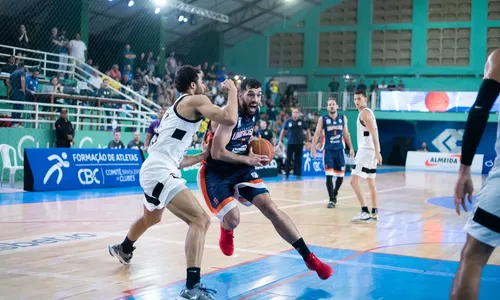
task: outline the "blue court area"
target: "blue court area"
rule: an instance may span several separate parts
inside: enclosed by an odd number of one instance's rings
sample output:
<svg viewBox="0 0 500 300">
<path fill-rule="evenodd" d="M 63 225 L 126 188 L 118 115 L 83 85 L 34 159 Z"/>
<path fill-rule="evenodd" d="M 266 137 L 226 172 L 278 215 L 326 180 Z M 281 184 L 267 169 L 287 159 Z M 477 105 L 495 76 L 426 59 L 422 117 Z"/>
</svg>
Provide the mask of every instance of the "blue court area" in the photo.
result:
<svg viewBox="0 0 500 300">
<path fill-rule="evenodd" d="M 283 255 L 266 257 L 262 259 L 211 273 L 202 277 L 202 282 L 209 287 L 217 290 L 217 299 L 249 299 L 253 300 L 288 299 L 308 299 L 312 300 L 329 299 L 447 299 L 455 272 L 458 266 L 457 262 L 419 258 L 405 256 L 317 247 L 311 247 L 317 256 L 332 264 L 335 271 L 334 275 L 326 281 L 320 280 L 315 273 L 309 271 L 298 254 L 292 249 Z M 495 299 L 498 295 L 498 284 L 500 284 L 500 266 L 487 265 L 482 273 L 480 299 Z M 135 295 L 123 298 L 128 300 L 137 299 L 175 299 L 185 283 L 181 282 L 163 287 L 135 291 Z"/>
<path fill-rule="evenodd" d="M 449 209 L 455 210 L 454 200 L 454 196 L 448 196 L 444 197 L 437 197 L 426 199 L 427 203 L 432 205 L 444 208 Z M 472 196 L 472 203 L 469 203 L 467 199 L 465 202 L 468 211 L 471 211 L 477 200 L 476 196 Z"/>
</svg>

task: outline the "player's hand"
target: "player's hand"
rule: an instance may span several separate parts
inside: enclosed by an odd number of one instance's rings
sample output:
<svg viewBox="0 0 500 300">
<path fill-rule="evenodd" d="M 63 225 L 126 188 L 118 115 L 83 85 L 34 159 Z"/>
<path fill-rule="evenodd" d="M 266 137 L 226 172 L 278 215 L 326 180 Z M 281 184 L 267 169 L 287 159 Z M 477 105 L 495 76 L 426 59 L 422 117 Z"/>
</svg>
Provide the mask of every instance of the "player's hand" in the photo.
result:
<svg viewBox="0 0 500 300">
<path fill-rule="evenodd" d="M 455 186 L 454 197 L 454 201 L 457 214 L 460 215 L 460 205 L 467 213 L 467 208 L 465 204 L 465 198 L 467 197 L 469 203 L 472 203 L 472 194 L 474 189 L 473 184 L 471 177 L 470 171 L 470 167 L 460 166 L 459 177 L 457 181 Z"/>
<path fill-rule="evenodd" d="M 376 153 L 376 158 L 379 165 L 382 165 L 382 157 L 380 153 Z"/>
<path fill-rule="evenodd" d="M 252 149 L 250 149 L 249 154 L 247 157 L 247 164 L 251 166 L 263 166 L 262 163 L 263 162 L 268 162 L 269 160 L 269 158 L 267 156 L 263 155 L 258 155 L 254 153 Z"/>
<path fill-rule="evenodd" d="M 207 143 L 203 142 L 202 145 L 202 152 L 201 152 L 203 159 L 208 159 L 209 155 L 210 157 L 211 144 L 211 140 Z"/>
<path fill-rule="evenodd" d="M 353 158 L 355 157 L 355 153 L 353 149 L 350 149 L 350 157 Z"/>
<path fill-rule="evenodd" d="M 225 94 L 226 93 L 230 91 L 236 92 L 237 90 L 237 88 L 235 82 L 231 79 L 227 79 L 223 82 L 222 86 L 222 90 Z"/>
<path fill-rule="evenodd" d="M 316 148 L 313 144 L 311 147 L 311 156 L 314 160 L 316 157 Z"/>
</svg>

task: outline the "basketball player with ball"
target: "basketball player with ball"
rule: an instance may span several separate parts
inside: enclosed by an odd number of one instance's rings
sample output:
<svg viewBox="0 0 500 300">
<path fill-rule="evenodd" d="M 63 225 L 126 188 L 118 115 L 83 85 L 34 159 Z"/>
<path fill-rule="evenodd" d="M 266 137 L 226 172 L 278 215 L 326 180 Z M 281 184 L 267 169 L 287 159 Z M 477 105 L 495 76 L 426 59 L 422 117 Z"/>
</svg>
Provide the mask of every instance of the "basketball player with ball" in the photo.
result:
<svg viewBox="0 0 500 300">
<path fill-rule="evenodd" d="M 333 270 L 329 265 L 322 262 L 310 251 L 290 218 L 275 205 L 266 186 L 254 167 L 268 164 L 274 155 L 273 147 L 269 142 L 263 139 L 252 138 L 256 115 L 259 111 L 262 94 L 261 83 L 255 79 L 245 79 L 241 84 L 239 94 L 239 117 L 236 125 L 228 126 L 211 121 L 211 132 L 206 135 L 211 141 L 205 139 L 205 143 L 211 143 L 211 154 L 199 170 L 198 177 L 198 183 L 210 211 L 220 219 L 221 224 L 219 245 L 222 252 L 227 256 L 231 256 L 234 251 L 234 229 L 240 224 L 240 214 L 237 205 L 238 201 L 247 206 L 255 205 L 271 222 L 280 236 L 295 248 L 303 258 L 307 267 L 311 270 L 316 271 L 319 277 L 325 280 L 333 274 Z"/>
</svg>

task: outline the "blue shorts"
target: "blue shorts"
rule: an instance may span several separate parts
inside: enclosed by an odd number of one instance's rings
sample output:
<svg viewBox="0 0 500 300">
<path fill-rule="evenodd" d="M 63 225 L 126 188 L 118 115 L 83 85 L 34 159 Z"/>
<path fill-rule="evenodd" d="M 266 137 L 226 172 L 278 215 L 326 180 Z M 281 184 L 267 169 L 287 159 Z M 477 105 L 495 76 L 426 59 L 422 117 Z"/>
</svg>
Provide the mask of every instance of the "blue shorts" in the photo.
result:
<svg viewBox="0 0 500 300">
<path fill-rule="evenodd" d="M 198 172 L 198 184 L 207 205 L 211 212 L 221 220 L 223 220 L 224 215 L 237 205 L 236 200 L 247 206 L 251 206 L 254 198 L 258 195 L 270 192 L 260 177 L 254 167 L 246 167 L 235 168 L 230 174 L 211 171 L 213 167 L 207 168 L 207 165 L 202 165 Z"/>
<path fill-rule="evenodd" d="M 335 150 L 326 149 L 324 152 L 324 164 L 325 174 L 331 176 L 343 177 L 345 172 L 345 155 L 343 149 L 339 149 Z"/>
</svg>

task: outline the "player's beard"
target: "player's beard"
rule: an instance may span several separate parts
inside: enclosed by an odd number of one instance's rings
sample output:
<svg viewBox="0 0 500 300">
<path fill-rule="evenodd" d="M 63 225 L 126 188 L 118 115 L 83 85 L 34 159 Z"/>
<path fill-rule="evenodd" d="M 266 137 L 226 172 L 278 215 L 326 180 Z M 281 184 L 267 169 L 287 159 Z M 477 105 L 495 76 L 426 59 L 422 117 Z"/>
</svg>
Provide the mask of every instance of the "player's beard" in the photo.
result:
<svg viewBox="0 0 500 300">
<path fill-rule="evenodd" d="M 255 110 L 255 112 L 252 112 L 252 111 L 249 104 L 248 104 L 244 102 L 243 103 L 243 107 L 244 111 L 247 116 L 252 116 L 256 115 L 256 114 L 258 111 L 258 105 L 257 108 Z"/>
</svg>

